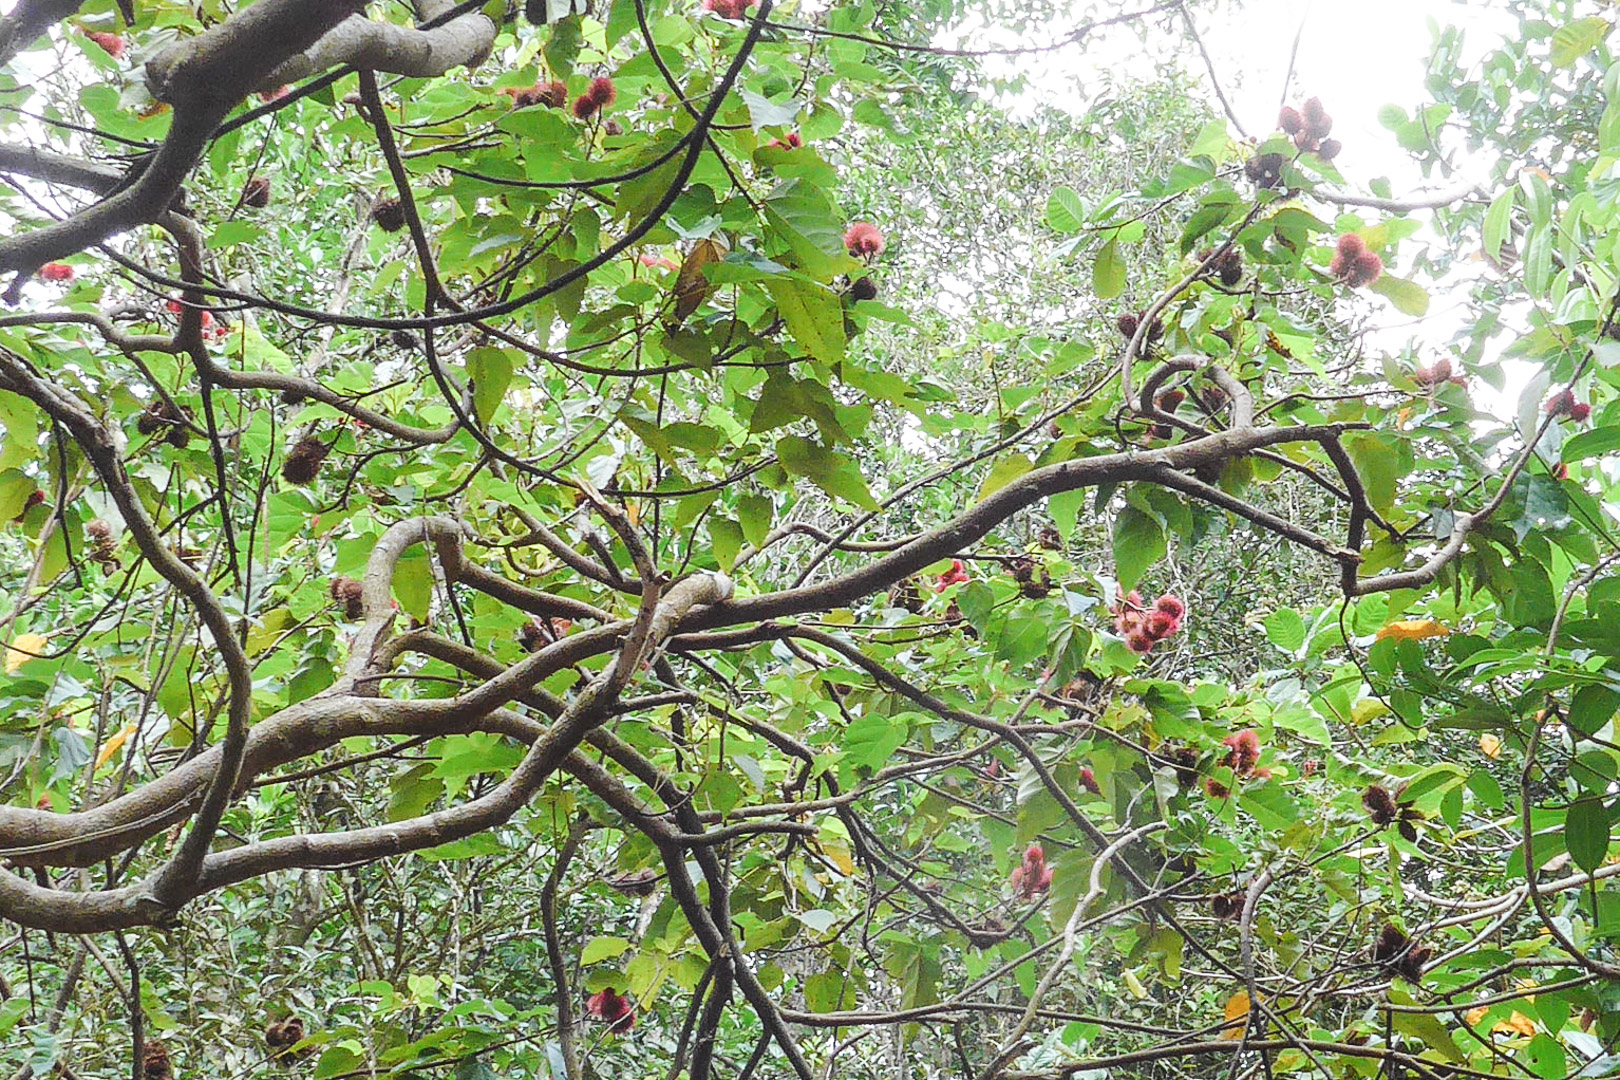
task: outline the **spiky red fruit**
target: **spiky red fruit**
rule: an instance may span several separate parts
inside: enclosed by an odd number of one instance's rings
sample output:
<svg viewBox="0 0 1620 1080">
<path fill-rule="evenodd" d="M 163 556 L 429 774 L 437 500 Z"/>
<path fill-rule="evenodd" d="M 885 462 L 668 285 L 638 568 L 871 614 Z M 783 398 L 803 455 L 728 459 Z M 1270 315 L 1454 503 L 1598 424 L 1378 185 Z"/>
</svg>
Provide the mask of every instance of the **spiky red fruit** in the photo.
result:
<svg viewBox="0 0 1620 1080">
<path fill-rule="evenodd" d="M 746 18 L 747 10 L 758 0 L 703 0 L 701 6 L 703 10 L 710 11 L 723 18 L 739 21 Z"/>
<path fill-rule="evenodd" d="M 1589 419 L 1593 408 L 1590 404 L 1577 402 L 1569 408 L 1569 416 L 1570 420 L 1577 423 L 1584 423 Z"/>
<path fill-rule="evenodd" d="M 115 33 L 92 31 L 85 31 L 85 36 L 115 59 L 122 58 L 126 51 L 126 43 L 123 37 Z"/>
<path fill-rule="evenodd" d="M 1305 126 L 1304 133 L 1314 140 L 1324 139 L 1330 132 L 1332 127 L 1332 119 L 1326 112 L 1319 98 L 1313 97 L 1305 102 L 1300 112 Z"/>
<path fill-rule="evenodd" d="M 886 241 L 880 230 L 873 224 L 866 222 L 856 222 L 847 229 L 843 239 L 847 250 L 851 255 L 860 258 L 874 257 L 882 254 L 886 247 Z"/>
<path fill-rule="evenodd" d="M 617 1033 L 626 1033 L 635 1027 L 634 1007 L 629 999 L 618 994 L 610 987 L 587 998 L 586 1010 L 589 1015 L 610 1024 L 610 1031 Z"/>
<path fill-rule="evenodd" d="M 1223 758 L 1222 763 L 1232 769 L 1235 774 L 1244 776 L 1252 772 L 1260 756 L 1260 744 L 1257 732 L 1253 729 L 1243 729 L 1223 739 L 1223 745 L 1228 747 L 1228 754 Z"/>
<path fill-rule="evenodd" d="M 1082 767 L 1079 774 L 1079 786 L 1093 795 L 1101 795 L 1100 787 L 1091 768 L 1087 767 Z"/>
<path fill-rule="evenodd" d="M 1185 603 L 1178 597 L 1172 594 L 1164 594 L 1158 598 L 1154 606 L 1159 611 L 1169 615 L 1173 618 L 1179 620 L 1185 615 L 1186 609 Z"/>
<path fill-rule="evenodd" d="M 1543 406 L 1543 411 L 1552 416 L 1570 415 L 1575 406 L 1576 402 L 1572 391 L 1566 388 L 1549 397 Z"/>
<path fill-rule="evenodd" d="M 611 78 L 604 76 L 600 76 L 592 79 L 586 91 L 586 96 L 599 108 L 606 108 L 612 106 L 617 98 L 617 90 Z"/>
<path fill-rule="evenodd" d="M 1291 106 L 1284 106 L 1280 111 L 1278 123 L 1280 129 L 1286 134 L 1291 136 L 1304 129 L 1304 120 L 1300 112 Z"/>
<path fill-rule="evenodd" d="M 1374 784 L 1369 786 L 1364 793 L 1362 801 L 1370 817 L 1375 824 L 1381 827 L 1394 822 L 1399 815 L 1399 809 L 1391 793 L 1380 785 Z"/>
<path fill-rule="evenodd" d="M 54 282 L 65 282 L 72 281 L 75 276 L 75 268 L 69 264 L 60 262 L 50 262 L 41 266 L 38 273 L 41 279 Z"/>
<path fill-rule="evenodd" d="M 1381 276 L 1383 264 L 1380 256 L 1371 251 L 1364 251 L 1355 261 L 1345 278 L 1346 284 L 1353 288 L 1357 288 L 1372 284 Z"/>
<path fill-rule="evenodd" d="M 587 94 L 582 94 L 573 101 L 572 111 L 576 118 L 583 120 L 589 118 L 599 110 L 595 101 Z"/>
</svg>

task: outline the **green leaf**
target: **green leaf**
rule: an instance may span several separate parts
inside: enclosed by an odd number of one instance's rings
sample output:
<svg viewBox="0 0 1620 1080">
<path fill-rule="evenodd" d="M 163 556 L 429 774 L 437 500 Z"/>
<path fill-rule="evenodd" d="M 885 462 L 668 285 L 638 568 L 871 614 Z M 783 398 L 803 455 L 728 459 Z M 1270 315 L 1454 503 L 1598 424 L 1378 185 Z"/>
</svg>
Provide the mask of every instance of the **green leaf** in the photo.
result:
<svg viewBox="0 0 1620 1080">
<path fill-rule="evenodd" d="M 1610 31 L 1610 21 L 1600 16 L 1593 16 L 1571 21 L 1553 32 L 1551 58 L 1555 67 L 1572 67 L 1578 59 L 1596 48 L 1604 41 Z"/>
<path fill-rule="evenodd" d="M 1035 465 L 1025 455 L 1013 453 L 996 461 L 982 483 L 975 500 L 981 502 L 996 491 L 1031 471 Z"/>
<path fill-rule="evenodd" d="M 1517 187 L 1507 187 L 1493 200 L 1487 212 L 1483 227 L 1483 247 L 1485 255 L 1492 260 L 1500 259 L 1502 245 L 1511 234 L 1511 217 L 1516 199 Z"/>
<path fill-rule="evenodd" d="M 427 552 L 421 546 L 408 551 L 398 562 L 393 581 L 393 591 L 403 611 L 425 623 L 428 619 L 435 585 L 431 561 Z"/>
<path fill-rule="evenodd" d="M 1161 527 L 1157 519 L 1128 505 L 1119 514 L 1115 521 L 1113 533 L 1113 550 L 1116 572 L 1121 590 L 1129 590 L 1139 582 L 1144 571 L 1166 554 L 1167 544 Z"/>
<path fill-rule="evenodd" d="M 708 526 L 713 553 L 722 570 L 729 572 L 734 568 L 736 559 L 743 542 L 742 527 L 734 520 L 728 517 L 716 516 L 709 519 Z"/>
<path fill-rule="evenodd" d="M 870 493 L 857 464 L 845 455 L 806 438 L 787 435 L 776 443 L 776 450 L 783 467 L 790 474 L 806 478 L 829 494 L 864 509 L 877 510 L 880 506 Z"/>
<path fill-rule="evenodd" d="M 1274 645 L 1285 652 L 1292 654 L 1297 652 L 1305 643 L 1306 629 L 1302 616 L 1292 609 L 1284 608 L 1275 612 L 1265 620 L 1265 627 L 1268 640 Z"/>
<path fill-rule="evenodd" d="M 1060 533 L 1066 540 L 1071 537 L 1077 524 L 1079 515 L 1085 504 L 1088 493 L 1084 488 L 1051 496 L 1047 499 L 1047 509 Z"/>
<path fill-rule="evenodd" d="M 472 351 L 467 360 L 468 375 L 472 382 L 474 409 L 480 422 L 487 425 L 491 422 L 504 397 L 511 380 L 513 369 L 511 358 L 504 350 L 493 348 L 480 348 Z"/>
<path fill-rule="evenodd" d="M 1571 701 L 1566 719 L 1570 727 L 1584 735 L 1593 735 L 1612 719 L 1620 708 L 1620 692 L 1610 686 L 1593 684 L 1583 687 L 1575 693 Z"/>
<path fill-rule="evenodd" d="M 1048 198 L 1045 214 L 1047 225 L 1058 233 L 1073 234 L 1080 232 L 1086 221 L 1087 215 L 1084 203 L 1080 196 L 1071 188 L 1060 186 L 1052 191 Z"/>
<path fill-rule="evenodd" d="M 738 499 L 738 514 L 743 536 L 747 543 L 757 548 L 763 544 L 769 533 L 774 513 L 774 504 L 770 498 L 761 495 L 747 494 Z"/>
<path fill-rule="evenodd" d="M 1390 300 L 1397 310 L 1406 315 L 1414 317 L 1424 316 L 1428 312 L 1430 300 L 1429 295 L 1421 286 L 1408 280 L 1384 274 L 1369 286 L 1369 290 Z"/>
<path fill-rule="evenodd" d="M 828 289 L 810 282 L 777 279 L 765 283 L 790 333 L 809 356 L 828 364 L 840 363 L 844 358 L 846 338 L 842 310 L 838 296 Z"/>
<path fill-rule="evenodd" d="M 1566 849 L 1578 867 L 1588 872 L 1597 870 L 1605 862 L 1610 842 L 1610 824 L 1609 815 L 1600 796 L 1594 795 L 1580 798 L 1567 809 L 1564 830 Z"/>
<path fill-rule="evenodd" d="M 624 938 L 609 936 L 600 936 L 589 941 L 581 952 L 579 960 L 581 965 L 588 966 L 605 960 L 617 958 L 631 949 L 631 942 Z"/>
<path fill-rule="evenodd" d="M 1577 434 L 1564 443 L 1559 455 L 1564 462 L 1580 461 L 1609 454 L 1620 449 L 1620 426 L 1606 426 Z"/>
<path fill-rule="evenodd" d="M 1124 290 L 1126 275 L 1126 264 L 1116 241 L 1110 240 L 1100 249 L 1093 266 L 1093 289 L 1098 299 L 1110 299 L 1119 295 Z"/>
<path fill-rule="evenodd" d="M 844 765 L 875 771 L 887 764 L 891 756 L 905 742 L 909 728 L 905 717 L 892 717 L 869 714 L 852 721 L 844 731 L 842 743 Z"/>
</svg>

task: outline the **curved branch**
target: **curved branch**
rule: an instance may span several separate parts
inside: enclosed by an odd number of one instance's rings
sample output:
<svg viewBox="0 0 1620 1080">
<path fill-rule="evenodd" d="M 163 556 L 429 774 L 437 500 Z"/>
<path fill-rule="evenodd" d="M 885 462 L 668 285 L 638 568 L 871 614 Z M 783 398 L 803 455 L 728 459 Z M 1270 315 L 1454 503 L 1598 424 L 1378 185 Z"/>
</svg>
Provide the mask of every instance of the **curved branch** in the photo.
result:
<svg viewBox="0 0 1620 1080">
<path fill-rule="evenodd" d="M 476 10 L 429 29 L 419 29 L 371 20 L 357 14 L 338 24 L 311 47 L 287 59 L 266 78 L 259 88 L 268 90 L 342 66 L 416 78 L 434 77 L 460 66 L 475 67 L 489 57 L 497 30 L 493 20 Z M 442 0 L 423 0 L 417 4 L 419 20 L 426 22 L 452 6 Z"/>
</svg>

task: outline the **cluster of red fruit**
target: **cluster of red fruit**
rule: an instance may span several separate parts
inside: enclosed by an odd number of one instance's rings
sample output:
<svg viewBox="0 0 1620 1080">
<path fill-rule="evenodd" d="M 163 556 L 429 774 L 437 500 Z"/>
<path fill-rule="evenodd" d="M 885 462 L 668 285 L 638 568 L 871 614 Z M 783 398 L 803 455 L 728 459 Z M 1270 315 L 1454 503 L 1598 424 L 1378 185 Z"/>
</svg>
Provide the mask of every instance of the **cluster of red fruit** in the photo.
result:
<svg viewBox="0 0 1620 1080">
<path fill-rule="evenodd" d="M 1043 846 L 1032 843 L 1026 850 L 1023 860 L 1013 871 L 1010 878 L 1010 883 L 1015 896 L 1028 900 L 1048 891 L 1052 881 L 1052 869 L 1046 865 Z"/>
<path fill-rule="evenodd" d="M 204 338 L 212 340 L 219 340 L 229 335 L 229 328 L 223 324 L 217 323 L 211 312 L 205 309 L 201 311 L 201 330 Z M 179 301 L 175 299 L 168 299 L 165 305 L 167 311 L 178 317 L 184 312 L 185 306 Z"/>
<path fill-rule="evenodd" d="M 1279 127 L 1291 137 L 1299 150 L 1313 152 L 1324 161 L 1332 160 L 1343 148 L 1338 140 L 1327 138 L 1332 128 L 1332 119 L 1325 111 L 1319 99 L 1312 97 L 1299 109 L 1284 105 L 1279 116 Z"/>
<path fill-rule="evenodd" d="M 504 88 L 500 92 L 511 97 L 514 108 L 522 108 L 540 105 L 551 108 L 560 108 L 568 101 L 568 91 L 565 83 L 557 80 L 553 80 L 528 87 L 514 88 Z"/>
<path fill-rule="evenodd" d="M 788 150 L 802 148 L 804 144 L 801 136 L 796 132 L 790 132 L 780 139 L 773 139 L 765 144 L 765 148 Z"/>
<path fill-rule="evenodd" d="M 603 75 L 592 79 L 586 91 L 575 99 L 571 110 L 578 119 L 588 119 L 596 113 L 613 105 L 617 97 L 617 91 L 611 79 Z"/>
<path fill-rule="evenodd" d="M 1261 750 L 1258 734 L 1254 729 L 1241 729 L 1222 740 L 1228 751 L 1219 764 L 1230 769 L 1238 779 L 1269 780 L 1272 774 L 1270 768 L 1257 768 Z M 1211 798 L 1226 798 L 1230 793 L 1229 789 L 1213 777 L 1205 777 L 1204 784 L 1206 792 Z"/>
<path fill-rule="evenodd" d="M 1571 389 L 1567 388 L 1554 394 L 1544 403 L 1543 410 L 1549 415 L 1555 417 L 1566 417 L 1574 423 L 1586 423 L 1589 419 L 1593 408 L 1589 403 L 1577 402 Z"/>
<path fill-rule="evenodd" d="M 40 267 L 38 274 L 41 279 L 53 282 L 71 282 L 75 276 L 75 270 L 72 265 L 60 262 L 49 262 Z"/>
<path fill-rule="evenodd" d="M 1363 239 L 1355 233 L 1345 233 L 1338 239 L 1336 253 L 1330 264 L 1329 271 L 1332 276 L 1353 288 L 1369 285 L 1378 279 L 1382 272 L 1383 266 L 1381 258 L 1374 252 L 1367 248 Z"/>
<path fill-rule="evenodd" d="M 1412 374 L 1412 380 L 1419 386 L 1433 388 L 1449 382 L 1458 386 L 1467 387 L 1467 380 L 1454 373 L 1453 366 L 1449 358 L 1442 357 L 1431 366 L 1419 366 Z"/>
<path fill-rule="evenodd" d="M 1171 594 L 1160 596 L 1151 607 L 1146 607 L 1140 593 L 1134 590 L 1113 607 L 1116 631 L 1124 638 L 1129 648 L 1137 654 L 1146 654 L 1157 644 L 1178 632 L 1186 609 L 1182 600 Z"/>
</svg>

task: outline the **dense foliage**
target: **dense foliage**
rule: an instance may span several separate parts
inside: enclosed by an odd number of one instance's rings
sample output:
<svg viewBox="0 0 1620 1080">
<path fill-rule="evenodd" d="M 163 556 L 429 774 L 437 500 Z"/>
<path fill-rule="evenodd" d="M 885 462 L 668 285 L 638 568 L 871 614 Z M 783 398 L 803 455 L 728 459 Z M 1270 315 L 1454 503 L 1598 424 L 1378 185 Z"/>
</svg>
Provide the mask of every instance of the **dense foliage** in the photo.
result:
<svg viewBox="0 0 1620 1080">
<path fill-rule="evenodd" d="M 0 1061 L 14 1075 L 532 1077 L 1604 1076 L 1620 1073 L 1620 861 L 1611 855 L 1620 778 L 1620 470 L 1620 82 L 1605 4 L 1505 2 L 1513 32 L 1490 44 L 1439 31 L 1423 100 L 1381 114 L 1436 189 L 1350 191 L 1334 162 L 1355 155 L 1305 81 L 1265 137 L 1243 139 L 1199 67 L 1111 85 L 1083 116 L 1029 103 L 986 59 L 1123 42 L 1198 48 L 1196 4 L 1042 11 L 1003 4 L 616 0 L 584 13 L 431 0 L 382 8 L 332 1 L 17 0 L 0 29 L 0 550 L 5 679 L 0 685 Z M 1465 311 L 1456 339 L 1390 350 L 1365 327 L 1426 316 L 1432 294 Z M 939 34 L 985 24 L 983 51 L 938 48 Z"/>
</svg>

